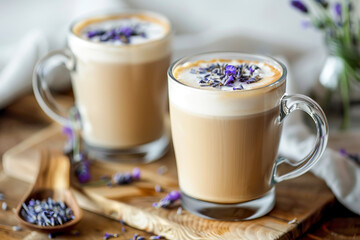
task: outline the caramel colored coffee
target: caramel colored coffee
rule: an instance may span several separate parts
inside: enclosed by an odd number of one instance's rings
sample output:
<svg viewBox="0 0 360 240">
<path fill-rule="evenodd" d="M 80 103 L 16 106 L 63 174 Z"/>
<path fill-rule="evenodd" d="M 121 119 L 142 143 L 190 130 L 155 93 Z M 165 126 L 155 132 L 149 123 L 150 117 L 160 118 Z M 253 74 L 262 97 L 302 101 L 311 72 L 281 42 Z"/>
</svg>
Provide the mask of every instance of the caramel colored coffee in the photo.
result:
<svg viewBox="0 0 360 240">
<path fill-rule="evenodd" d="M 278 147 L 282 128 L 278 120 L 279 116 L 279 100 L 284 92 L 285 84 L 277 84 L 276 82 L 281 76 L 281 72 L 277 67 L 265 62 L 253 62 L 241 59 L 213 59 L 206 61 L 189 62 L 176 67 L 173 71 L 174 78 L 179 82 L 169 81 L 170 108 L 172 132 L 181 190 L 190 197 L 216 203 L 239 203 L 259 198 L 272 189 L 271 180 L 274 163 L 277 156 Z M 245 65 L 246 69 L 242 69 Z"/>
<path fill-rule="evenodd" d="M 78 22 L 72 27 L 73 33 L 69 38 L 69 45 L 76 58 L 76 70 L 72 74 L 72 79 L 77 106 L 81 116 L 83 127 L 83 138 L 90 146 L 113 149 L 122 149 L 140 145 L 154 141 L 160 138 L 164 132 L 163 118 L 166 108 L 167 89 L 166 70 L 169 66 L 171 46 L 170 25 L 167 20 L 153 13 L 123 13 L 125 14 L 105 15 L 88 18 Z"/>
</svg>

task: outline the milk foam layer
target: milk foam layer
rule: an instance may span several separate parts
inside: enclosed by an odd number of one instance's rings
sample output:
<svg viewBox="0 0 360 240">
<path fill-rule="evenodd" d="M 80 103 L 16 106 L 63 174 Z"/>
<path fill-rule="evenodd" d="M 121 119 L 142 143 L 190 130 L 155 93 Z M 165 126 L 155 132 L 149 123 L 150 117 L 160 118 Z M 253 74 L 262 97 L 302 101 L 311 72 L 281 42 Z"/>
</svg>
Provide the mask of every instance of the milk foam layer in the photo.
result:
<svg viewBox="0 0 360 240">
<path fill-rule="evenodd" d="M 248 84 L 256 87 L 249 87 L 243 90 L 228 91 L 228 88 L 220 88 L 220 89 L 209 87 L 201 88 L 198 83 L 198 79 L 196 78 L 196 74 L 191 74 L 189 69 L 190 63 L 186 63 L 176 67 L 173 71 L 173 75 L 179 82 L 173 80 L 169 75 L 169 95 L 170 103 L 182 109 L 192 113 L 207 116 L 230 117 L 236 117 L 259 113 L 272 109 L 279 105 L 280 100 L 285 91 L 285 81 L 276 81 L 282 76 L 282 71 L 280 66 L 267 63 L 265 68 L 263 82 L 259 81 L 256 85 Z M 266 69 L 277 69 L 273 75 Z M 231 60 L 231 62 L 236 61 L 242 62 L 244 60 Z M 259 62 L 260 66 L 265 63 Z M 182 77 L 179 79 L 176 77 Z M 214 60 L 209 61 L 213 62 Z"/>
<path fill-rule="evenodd" d="M 171 53 L 171 31 L 170 33 L 171 26 L 168 20 L 161 15 L 150 12 L 138 12 L 136 13 L 122 13 L 106 15 L 100 15 L 87 18 L 76 22 L 71 28 L 71 34 L 69 35 L 68 42 L 70 48 L 76 57 L 80 58 L 86 61 L 132 64 L 144 63 L 161 59 L 167 56 Z M 152 31 L 153 27 L 158 29 L 148 36 L 147 40 L 133 39 L 137 44 L 105 44 L 101 42 L 91 41 L 82 37 L 83 32 L 97 25 L 95 24 L 107 24 L 108 21 L 111 26 L 115 23 L 125 21 L 139 21 L 148 22 L 151 27 L 147 30 Z M 158 31 L 160 27 L 163 31 Z"/>
</svg>

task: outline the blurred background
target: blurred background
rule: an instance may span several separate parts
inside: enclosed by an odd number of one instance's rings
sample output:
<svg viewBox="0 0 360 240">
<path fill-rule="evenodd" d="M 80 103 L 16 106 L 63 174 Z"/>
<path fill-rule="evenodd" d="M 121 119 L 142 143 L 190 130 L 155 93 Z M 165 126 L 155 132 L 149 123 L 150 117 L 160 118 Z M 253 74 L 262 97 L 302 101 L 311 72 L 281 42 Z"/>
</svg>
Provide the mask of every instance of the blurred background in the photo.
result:
<svg viewBox="0 0 360 240">
<path fill-rule="evenodd" d="M 196 52 L 220 50 L 232 50 L 270 55 L 285 61 L 290 71 L 290 78 L 294 78 L 298 84 L 297 91 L 302 92 L 308 92 L 316 81 L 326 56 L 326 51 L 321 33 L 310 27 L 305 29 L 301 23 L 304 18 L 303 14 L 294 10 L 290 5 L 290 0 L 279 0 L 275 1 L 259 0 L 246 1 L 242 0 L 213 1 L 203 0 L 187 0 L 177 1 L 155 0 L 79 0 L 75 1 L 67 0 L 59 1 L 37 0 L 30 1 L 16 0 L 0 0 L 0 108 L 5 107 L 20 95 L 31 90 L 31 78 L 34 65 L 38 59 L 50 50 L 66 47 L 66 37 L 72 19 L 87 13 L 106 9 L 110 10 L 128 8 L 150 10 L 164 14 L 171 20 L 175 33 L 173 59 Z M 62 79 L 53 80 L 55 87 L 61 89 L 68 86 L 68 75 Z"/>
</svg>

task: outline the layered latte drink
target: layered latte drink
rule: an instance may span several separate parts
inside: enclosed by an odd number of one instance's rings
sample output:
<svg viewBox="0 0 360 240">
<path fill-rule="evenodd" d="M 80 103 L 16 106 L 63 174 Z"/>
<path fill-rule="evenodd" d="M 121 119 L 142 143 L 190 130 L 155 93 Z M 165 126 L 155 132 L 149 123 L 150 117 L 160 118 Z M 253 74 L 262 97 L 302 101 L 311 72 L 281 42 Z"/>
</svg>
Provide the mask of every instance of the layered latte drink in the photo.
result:
<svg viewBox="0 0 360 240">
<path fill-rule="evenodd" d="M 168 36 L 170 29 L 169 21 L 155 14 L 135 13 L 133 14 L 123 14 L 98 16 L 80 21 L 73 26 L 74 36 L 69 38 L 69 45 L 76 58 L 77 70 L 72 75 L 77 104 L 84 124 L 83 135 L 88 144 L 106 148 L 125 148 L 145 144 L 160 138 L 164 132 L 163 118 L 166 105 L 166 70 L 169 66 L 170 56 L 170 41 Z"/>
<path fill-rule="evenodd" d="M 96 14 L 76 20 L 71 26 L 68 38 L 69 50 L 52 52 L 42 60 L 37 68 L 34 80 L 34 91 L 40 104 L 49 115 L 62 124 L 67 124 L 68 120 L 53 104 L 48 104 L 53 101 L 48 96 L 47 90 L 44 86 L 43 76 L 47 74 L 47 68 L 54 67 L 54 62 L 59 61 L 65 63 L 70 70 L 75 98 L 75 105 L 80 115 L 81 127 L 81 133 L 91 156 L 102 158 L 113 158 L 117 159 L 123 156 L 125 160 L 135 159 L 147 162 L 157 159 L 165 153 L 168 147 L 169 139 L 164 130 L 164 116 L 167 104 L 167 90 L 166 71 L 169 65 L 171 50 L 171 26 L 167 18 L 159 14 L 143 11 L 134 11 L 129 10 L 118 13 Z"/>
<path fill-rule="evenodd" d="M 211 218 L 231 220 L 249 219 L 263 215 L 273 207 L 274 201 L 274 176 L 275 166 L 282 127 L 281 121 L 280 106 L 285 90 L 285 80 L 286 72 L 285 67 L 273 59 L 260 56 L 226 52 L 204 54 L 182 59 L 171 66 L 169 70 L 169 88 L 170 110 L 172 133 L 183 203 L 185 208 L 202 216 Z"/>
</svg>

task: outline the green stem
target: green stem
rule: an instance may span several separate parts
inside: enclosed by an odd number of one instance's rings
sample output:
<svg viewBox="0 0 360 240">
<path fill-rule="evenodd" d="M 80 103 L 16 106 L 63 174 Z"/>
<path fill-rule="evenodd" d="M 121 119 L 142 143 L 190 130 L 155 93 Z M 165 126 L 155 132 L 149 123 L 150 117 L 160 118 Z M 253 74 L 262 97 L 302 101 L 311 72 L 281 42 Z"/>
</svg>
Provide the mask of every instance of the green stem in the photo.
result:
<svg viewBox="0 0 360 240">
<path fill-rule="evenodd" d="M 344 42 L 349 45 L 351 45 L 351 40 L 350 23 L 350 17 L 348 7 L 349 2 L 347 1 L 343 1 L 342 4 L 342 12 L 344 16 L 343 15 L 343 20 Z"/>
<path fill-rule="evenodd" d="M 344 130 L 348 129 L 350 125 L 350 119 L 349 112 L 350 108 L 349 91 L 349 77 L 347 73 L 347 68 L 344 63 L 344 68 L 340 81 L 340 91 L 342 99 L 343 109 L 343 119 L 341 128 Z"/>
</svg>

